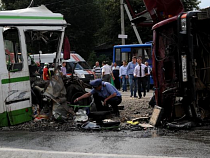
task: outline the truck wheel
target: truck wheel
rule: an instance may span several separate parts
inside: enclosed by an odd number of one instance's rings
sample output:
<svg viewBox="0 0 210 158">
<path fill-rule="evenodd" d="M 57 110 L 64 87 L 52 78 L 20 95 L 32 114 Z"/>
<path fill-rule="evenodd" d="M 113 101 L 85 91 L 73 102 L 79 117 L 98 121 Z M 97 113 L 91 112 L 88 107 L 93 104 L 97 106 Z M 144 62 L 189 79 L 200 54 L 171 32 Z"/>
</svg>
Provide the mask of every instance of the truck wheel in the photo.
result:
<svg viewBox="0 0 210 158">
<path fill-rule="evenodd" d="M 69 104 L 75 104 L 74 101 L 74 100 L 84 94 L 86 93 L 81 88 L 81 87 L 77 85 L 73 84 L 71 85 L 67 88 L 67 101 L 71 103 Z M 89 101 L 90 99 L 88 98 L 86 99 L 84 99 L 78 102 L 77 104 L 80 105 L 87 105 L 91 102 Z"/>
</svg>

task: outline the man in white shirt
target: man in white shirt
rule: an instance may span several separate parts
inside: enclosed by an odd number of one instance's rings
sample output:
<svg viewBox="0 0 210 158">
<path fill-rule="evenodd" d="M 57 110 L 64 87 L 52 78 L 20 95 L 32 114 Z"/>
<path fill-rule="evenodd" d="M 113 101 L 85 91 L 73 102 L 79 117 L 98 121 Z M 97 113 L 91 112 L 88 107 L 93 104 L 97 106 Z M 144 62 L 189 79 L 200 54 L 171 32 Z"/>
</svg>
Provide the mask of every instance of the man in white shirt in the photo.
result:
<svg viewBox="0 0 210 158">
<path fill-rule="evenodd" d="M 144 94 L 143 94 L 145 98 L 146 94 L 146 76 L 148 71 L 146 65 L 142 64 L 142 59 L 140 58 L 138 58 L 137 63 L 138 61 L 138 65 L 135 67 L 134 72 L 134 77 L 137 77 L 138 81 L 138 95 L 139 97 L 137 98 L 141 99 L 142 95 L 141 93 L 141 89 L 142 89 Z"/>
<path fill-rule="evenodd" d="M 114 81 L 115 79 L 112 72 L 111 68 L 106 61 L 103 61 L 102 64 L 103 65 L 102 70 L 102 80 L 106 82 L 110 82 L 109 83 L 111 82 L 111 77 L 112 75 Z"/>
<path fill-rule="evenodd" d="M 125 91 L 127 91 L 126 77 L 127 73 L 127 65 L 125 64 L 127 64 L 125 60 L 123 61 L 123 65 L 120 67 L 119 76 L 122 80 L 122 89 L 123 93 Z"/>
</svg>

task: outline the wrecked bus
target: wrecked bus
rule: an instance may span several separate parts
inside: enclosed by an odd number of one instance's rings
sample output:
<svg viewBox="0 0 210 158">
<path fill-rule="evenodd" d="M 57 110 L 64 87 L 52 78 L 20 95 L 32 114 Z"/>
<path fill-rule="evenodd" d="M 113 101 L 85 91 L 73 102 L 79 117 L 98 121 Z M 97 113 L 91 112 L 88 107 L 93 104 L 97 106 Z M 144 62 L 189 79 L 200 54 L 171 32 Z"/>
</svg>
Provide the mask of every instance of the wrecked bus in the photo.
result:
<svg viewBox="0 0 210 158">
<path fill-rule="evenodd" d="M 0 126 L 4 126 L 13 125 L 32 120 L 32 98 L 31 87 L 36 79 L 32 72 L 36 70 L 36 66 L 32 60 L 30 59 L 30 55 L 33 54 L 56 52 L 55 65 L 58 65 L 60 61 L 60 54 L 64 37 L 64 31 L 67 25 L 66 21 L 63 19 L 63 15 L 57 13 L 53 13 L 44 6 L 8 11 L 0 11 L 0 27 L 1 31 L 0 36 L 0 47 L 1 51 L 0 66 L 0 80 L 1 78 L 0 87 Z M 73 84 L 73 88 L 67 90 L 67 93 L 71 93 L 72 89 L 76 87 Z M 70 94 L 68 100 L 71 100 L 71 96 Z"/>
</svg>

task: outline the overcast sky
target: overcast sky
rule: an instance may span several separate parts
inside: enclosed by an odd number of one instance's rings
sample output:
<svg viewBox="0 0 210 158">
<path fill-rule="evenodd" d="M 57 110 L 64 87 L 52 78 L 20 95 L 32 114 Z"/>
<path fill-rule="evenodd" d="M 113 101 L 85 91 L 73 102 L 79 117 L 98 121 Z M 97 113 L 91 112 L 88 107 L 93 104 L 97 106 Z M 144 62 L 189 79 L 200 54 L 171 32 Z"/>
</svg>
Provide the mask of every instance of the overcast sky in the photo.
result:
<svg viewBox="0 0 210 158">
<path fill-rule="evenodd" d="M 210 6 L 210 0 L 199 0 L 202 2 L 199 4 L 200 8 L 205 8 L 209 6 Z"/>
</svg>

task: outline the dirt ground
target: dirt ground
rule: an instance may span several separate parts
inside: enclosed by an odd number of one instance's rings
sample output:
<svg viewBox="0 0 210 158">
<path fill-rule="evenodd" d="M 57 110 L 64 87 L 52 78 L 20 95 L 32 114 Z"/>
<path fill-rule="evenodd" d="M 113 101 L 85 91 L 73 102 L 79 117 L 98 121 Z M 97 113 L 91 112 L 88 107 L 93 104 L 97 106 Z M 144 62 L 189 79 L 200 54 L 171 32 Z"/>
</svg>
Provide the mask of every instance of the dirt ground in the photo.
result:
<svg viewBox="0 0 210 158">
<path fill-rule="evenodd" d="M 153 94 L 153 93 L 150 89 L 150 92 L 147 92 L 146 96 L 141 98 L 141 99 L 136 98 L 132 97 L 130 97 L 130 92 L 121 92 L 122 96 L 122 101 L 121 105 L 124 106 L 124 110 L 121 110 L 120 112 L 120 116 L 121 122 L 129 121 L 130 120 L 140 117 L 150 117 L 152 113 L 153 110 L 154 109 L 149 106 L 149 101 Z"/>
<path fill-rule="evenodd" d="M 126 123 L 128 122 L 126 121 L 130 121 L 133 119 L 141 117 L 150 117 L 152 113 L 153 109 L 153 108 L 150 107 L 148 103 L 153 94 L 152 91 L 148 93 L 147 93 L 146 97 L 143 97 L 140 99 L 132 97 L 131 99 L 130 94 L 130 92 L 122 92 L 121 90 L 122 98 L 122 102 L 119 106 L 124 106 L 124 110 L 120 110 L 120 117 L 109 116 L 108 119 L 110 119 L 114 121 L 121 121 L 120 126 L 122 130 L 130 129 L 130 125 Z M 79 124 L 73 120 L 69 120 L 65 123 L 61 122 L 56 122 L 53 120 L 46 120 L 42 119 L 44 120 L 36 121 L 32 120 L 32 121 L 21 124 L 15 126 L 5 127 L 0 128 L 0 130 L 14 130 L 35 131 L 70 131 L 74 130 L 78 131 L 82 129 L 78 128 L 82 125 L 80 124 Z M 148 120 L 144 120 L 144 122 L 148 122 Z"/>
</svg>

